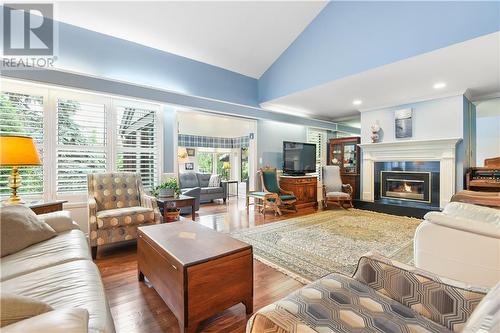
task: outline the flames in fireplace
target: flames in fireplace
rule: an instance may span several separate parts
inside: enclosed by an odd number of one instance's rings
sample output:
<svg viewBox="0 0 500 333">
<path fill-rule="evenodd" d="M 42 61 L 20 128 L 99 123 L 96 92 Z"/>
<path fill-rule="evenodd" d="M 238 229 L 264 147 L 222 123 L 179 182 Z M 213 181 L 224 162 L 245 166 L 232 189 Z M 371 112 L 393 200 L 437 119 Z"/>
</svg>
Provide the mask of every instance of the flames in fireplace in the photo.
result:
<svg viewBox="0 0 500 333">
<path fill-rule="evenodd" d="M 386 197 L 401 198 L 415 200 L 424 200 L 424 189 L 423 182 L 419 180 L 397 179 L 391 179 L 387 178 L 386 181 Z"/>
</svg>

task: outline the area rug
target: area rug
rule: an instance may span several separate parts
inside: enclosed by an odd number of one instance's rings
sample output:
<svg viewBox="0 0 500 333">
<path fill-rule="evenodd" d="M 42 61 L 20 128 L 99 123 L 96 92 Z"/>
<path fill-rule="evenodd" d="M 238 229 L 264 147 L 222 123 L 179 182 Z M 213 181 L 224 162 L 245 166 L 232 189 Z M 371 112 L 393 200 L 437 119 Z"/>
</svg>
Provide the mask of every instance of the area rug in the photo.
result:
<svg viewBox="0 0 500 333">
<path fill-rule="evenodd" d="M 416 228 L 422 220 L 406 217 L 402 217 L 356 209 L 325 211 L 293 218 L 256 227 L 232 232 L 231 236 L 253 245 L 254 256 L 258 260 L 282 272 L 303 283 L 308 283 L 333 272 L 337 272 L 351 275 L 355 269 L 359 258 L 368 251 L 376 251 L 393 259 L 409 264 L 413 263 L 413 238 Z"/>
</svg>

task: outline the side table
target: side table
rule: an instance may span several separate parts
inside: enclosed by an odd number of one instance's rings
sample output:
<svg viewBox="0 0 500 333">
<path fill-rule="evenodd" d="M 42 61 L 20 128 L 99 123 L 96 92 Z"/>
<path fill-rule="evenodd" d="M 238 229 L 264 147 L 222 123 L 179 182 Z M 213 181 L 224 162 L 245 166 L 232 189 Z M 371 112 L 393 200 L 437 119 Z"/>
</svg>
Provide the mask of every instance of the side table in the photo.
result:
<svg viewBox="0 0 500 333">
<path fill-rule="evenodd" d="M 227 184 L 226 188 L 227 188 L 226 198 L 229 199 L 229 197 L 238 197 L 238 187 L 239 181 L 235 180 L 224 180 L 226 181 L 222 181 L 222 182 Z M 230 184 L 236 184 L 236 194 L 230 194 Z"/>
<path fill-rule="evenodd" d="M 172 197 L 160 197 L 156 199 L 161 212 L 162 212 L 164 218 L 166 221 L 166 216 L 165 214 L 169 204 L 173 202 L 176 208 L 187 207 L 191 206 L 192 210 L 192 220 L 195 221 L 195 197 L 183 195 Z"/>
<path fill-rule="evenodd" d="M 39 201 L 35 201 L 27 202 L 26 205 L 37 215 L 44 214 L 57 211 L 61 211 L 63 208 L 63 204 L 69 202 L 66 200 L 37 200 Z"/>
</svg>

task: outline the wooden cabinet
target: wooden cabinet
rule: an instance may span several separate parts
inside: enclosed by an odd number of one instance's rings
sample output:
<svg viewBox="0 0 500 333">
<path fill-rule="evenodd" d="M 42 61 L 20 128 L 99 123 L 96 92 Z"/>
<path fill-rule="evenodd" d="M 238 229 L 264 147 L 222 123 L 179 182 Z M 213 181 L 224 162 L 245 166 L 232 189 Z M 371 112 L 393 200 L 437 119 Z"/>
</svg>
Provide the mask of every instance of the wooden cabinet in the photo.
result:
<svg viewBox="0 0 500 333">
<path fill-rule="evenodd" d="M 300 208 L 312 206 L 317 206 L 317 185 L 317 177 L 313 176 L 300 176 L 296 177 L 292 176 L 280 176 L 280 186 L 283 190 L 292 191 L 297 198 L 296 207 Z"/>
<path fill-rule="evenodd" d="M 327 163 L 329 165 L 338 165 L 340 168 L 341 177 L 344 184 L 350 184 L 353 189 L 353 199 L 359 199 L 360 175 L 360 149 L 358 145 L 360 142 L 360 137 L 347 137 L 345 138 L 330 139 L 328 153 L 329 157 Z"/>
</svg>

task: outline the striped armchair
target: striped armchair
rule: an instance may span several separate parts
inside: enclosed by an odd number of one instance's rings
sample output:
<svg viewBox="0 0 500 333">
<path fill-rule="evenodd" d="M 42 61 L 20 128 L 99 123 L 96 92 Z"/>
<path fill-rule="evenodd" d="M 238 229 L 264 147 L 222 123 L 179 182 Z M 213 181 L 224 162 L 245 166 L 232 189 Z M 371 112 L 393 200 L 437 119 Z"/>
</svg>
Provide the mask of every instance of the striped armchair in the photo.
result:
<svg viewBox="0 0 500 333">
<path fill-rule="evenodd" d="M 162 223 L 162 218 L 155 199 L 145 193 L 139 173 L 117 173 L 87 174 L 88 184 L 89 236 L 93 259 L 95 259 L 97 254 L 97 246 L 129 240 L 136 239 L 137 235 L 137 227 L 146 225 Z"/>
</svg>

